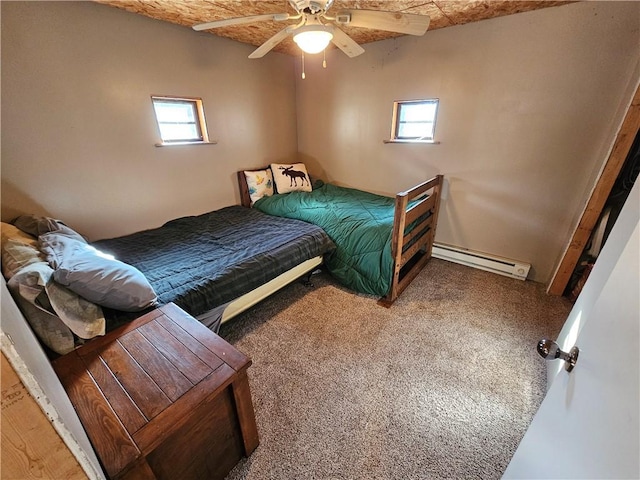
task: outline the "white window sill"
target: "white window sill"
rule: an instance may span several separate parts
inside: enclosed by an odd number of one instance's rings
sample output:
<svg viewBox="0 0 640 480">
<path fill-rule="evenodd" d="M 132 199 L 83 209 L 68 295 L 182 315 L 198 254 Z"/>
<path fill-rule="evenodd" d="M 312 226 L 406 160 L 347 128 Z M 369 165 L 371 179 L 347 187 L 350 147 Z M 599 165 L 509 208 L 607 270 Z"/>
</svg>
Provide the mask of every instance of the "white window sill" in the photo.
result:
<svg viewBox="0 0 640 480">
<path fill-rule="evenodd" d="M 398 143 L 405 144 L 409 143 L 426 144 L 440 144 L 440 142 L 439 141 L 431 140 L 425 140 L 395 139 L 390 139 L 386 140 L 383 140 L 383 143 L 387 144 Z"/>
<path fill-rule="evenodd" d="M 188 141 L 186 142 L 176 142 L 156 143 L 155 146 L 158 147 L 183 146 L 188 145 L 213 145 L 217 144 L 217 141 L 196 141 L 192 142 Z"/>
</svg>

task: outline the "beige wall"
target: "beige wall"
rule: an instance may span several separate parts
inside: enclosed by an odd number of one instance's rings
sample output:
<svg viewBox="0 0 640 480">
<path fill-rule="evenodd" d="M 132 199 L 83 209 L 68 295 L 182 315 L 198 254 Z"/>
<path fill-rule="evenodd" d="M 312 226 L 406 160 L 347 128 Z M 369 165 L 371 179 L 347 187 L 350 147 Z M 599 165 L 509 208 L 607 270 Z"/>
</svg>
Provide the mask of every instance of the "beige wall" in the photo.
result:
<svg viewBox="0 0 640 480">
<path fill-rule="evenodd" d="M 619 107 L 631 100 L 628 85 L 637 80 L 640 2 L 586 2 L 511 16 L 428 32 L 424 37 L 405 37 L 364 45 L 366 52 L 353 60 L 334 50 L 328 54 L 328 69 L 321 69 L 321 59 L 306 57 L 306 80 L 297 79 L 298 143 L 299 155 L 319 174 L 342 184 L 391 195 L 435 174 L 443 172 L 449 184 L 439 220 L 437 241 L 533 263 L 532 279 L 548 282 L 610 146 L 624 110 Z M 385 145 L 381 142 L 390 136 L 392 104 L 395 99 L 440 98 L 440 106 L 436 129 L 437 145 Z"/>
<path fill-rule="evenodd" d="M 2 2 L 2 220 L 8 220 L 25 211 L 56 216 L 94 240 L 157 226 L 177 216 L 197 214 L 239 202 L 234 172 L 241 168 L 259 166 L 272 161 L 285 162 L 295 159 L 297 151 L 294 71 L 291 57 L 273 53 L 263 60 L 249 60 L 250 46 L 89 2 Z M 218 145 L 155 147 L 158 137 L 150 98 L 150 94 L 171 94 L 202 97 L 211 139 L 218 140 Z"/>
<path fill-rule="evenodd" d="M 609 149 L 629 95 L 629 86 L 637 79 L 640 2 L 585 2 L 429 32 L 423 38 L 405 37 L 365 45 L 366 53 L 352 60 L 335 50 L 328 52 L 328 69 L 322 70 L 319 57 L 307 56 L 307 80 L 299 79 L 299 59 L 273 53 L 260 60 L 247 60 L 252 47 L 89 2 L 2 2 L 2 220 L 8 220 L 25 211 L 59 217 L 94 240 L 158 226 L 168 219 L 212 210 L 238 201 L 234 171 L 275 161 L 305 160 L 313 173 L 343 184 L 390 195 L 437 173 L 444 173 L 448 182 L 437 237 L 438 241 L 533 263 L 532 278 L 548 282 Z M 156 148 L 157 134 L 149 95 L 172 94 L 203 97 L 210 135 L 218 145 Z M 436 132 L 439 145 L 383 145 L 382 140 L 389 137 L 392 100 L 439 97 L 441 102 Z"/>
</svg>

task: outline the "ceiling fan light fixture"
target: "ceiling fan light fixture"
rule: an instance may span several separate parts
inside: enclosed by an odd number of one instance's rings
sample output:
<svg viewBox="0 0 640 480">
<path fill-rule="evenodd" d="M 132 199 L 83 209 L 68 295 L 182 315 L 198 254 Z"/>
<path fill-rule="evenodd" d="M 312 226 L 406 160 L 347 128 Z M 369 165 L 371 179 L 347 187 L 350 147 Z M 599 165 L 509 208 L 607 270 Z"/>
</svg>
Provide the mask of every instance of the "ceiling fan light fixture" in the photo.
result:
<svg viewBox="0 0 640 480">
<path fill-rule="evenodd" d="M 333 29 L 331 26 L 323 25 L 306 25 L 297 30 L 297 32 L 294 36 L 293 39 L 296 43 L 305 53 L 314 54 L 323 51 L 329 44 L 333 37 Z"/>
</svg>

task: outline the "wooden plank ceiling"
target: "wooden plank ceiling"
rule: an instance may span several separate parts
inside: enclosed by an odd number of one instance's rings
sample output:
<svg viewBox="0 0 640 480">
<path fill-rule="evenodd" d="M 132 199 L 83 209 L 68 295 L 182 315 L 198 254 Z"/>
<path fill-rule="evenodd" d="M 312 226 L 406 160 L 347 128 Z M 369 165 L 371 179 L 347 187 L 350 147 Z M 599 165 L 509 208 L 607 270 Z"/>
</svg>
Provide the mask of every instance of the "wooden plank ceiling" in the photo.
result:
<svg viewBox="0 0 640 480">
<path fill-rule="evenodd" d="M 542 1 L 490 0 L 473 1 L 377 0 L 335 0 L 328 12 L 335 13 L 345 9 L 365 9 L 429 15 L 431 20 L 429 30 L 433 30 L 497 17 L 566 4 L 572 2 L 546 0 Z M 253 15 L 277 13 L 295 13 L 287 0 L 93 0 L 99 3 L 147 16 L 156 19 L 190 27 L 196 24 L 217 20 Z M 228 38 L 257 47 L 291 22 L 277 22 L 270 21 L 208 30 L 212 34 Z M 399 36 L 397 33 L 351 27 L 340 27 L 359 44 L 367 43 Z M 273 51 L 296 55 L 300 52 L 290 37 L 275 47 Z"/>
</svg>

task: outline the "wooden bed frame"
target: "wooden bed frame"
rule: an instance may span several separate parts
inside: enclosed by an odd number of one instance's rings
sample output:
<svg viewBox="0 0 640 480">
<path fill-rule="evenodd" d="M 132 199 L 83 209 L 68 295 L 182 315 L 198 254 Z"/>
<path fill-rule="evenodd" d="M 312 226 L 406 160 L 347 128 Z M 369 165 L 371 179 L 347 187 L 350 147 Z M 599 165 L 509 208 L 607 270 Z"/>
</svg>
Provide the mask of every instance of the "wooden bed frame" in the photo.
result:
<svg viewBox="0 0 640 480">
<path fill-rule="evenodd" d="M 379 301 L 386 306 L 390 306 L 400 294 L 412 281 L 431 258 L 433 244 L 435 237 L 443 184 L 443 175 L 437 175 L 436 177 L 417 185 L 406 191 L 397 193 L 395 197 L 395 210 L 392 237 L 393 278 L 388 294 Z M 409 232 L 405 232 L 406 225 L 410 224 L 427 213 L 431 212 L 430 216 L 422 220 Z M 411 244 L 408 248 L 404 247 Z M 431 194 L 427 193 L 431 190 Z"/>
<path fill-rule="evenodd" d="M 394 223 L 392 229 L 392 238 L 391 242 L 393 263 L 391 285 L 388 293 L 378 301 L 383 306 L 390 307 L 393 303 L 427 263 L 431 257 L 433 244 L 435 237 L 443 183 L 443 175 L 437 175 L 431 179 L 421 183 L 405 191 L 396 194 L 395 201 Z M 239 171 L 237 175 L 240 190 L 241 204 L 247 207 L 251 207 L 251 202 L 244 172 L 264 170 L 270 167 L 264 167 L 256 169 Z M 420 220 L 410 232 L 405 232 L 406 226 L 419 219 Z M 432 213 L 428 217 L 420 219 L 428 213 Z"/>
</svg>

